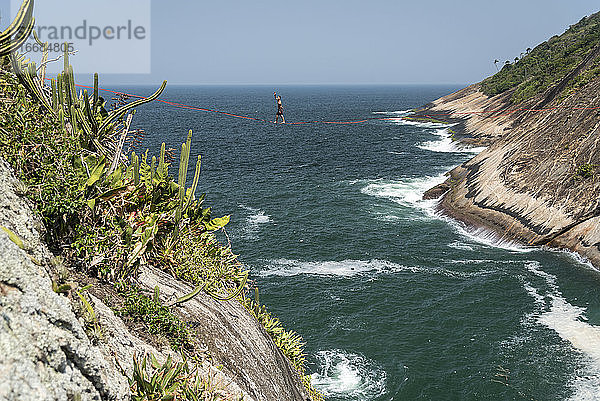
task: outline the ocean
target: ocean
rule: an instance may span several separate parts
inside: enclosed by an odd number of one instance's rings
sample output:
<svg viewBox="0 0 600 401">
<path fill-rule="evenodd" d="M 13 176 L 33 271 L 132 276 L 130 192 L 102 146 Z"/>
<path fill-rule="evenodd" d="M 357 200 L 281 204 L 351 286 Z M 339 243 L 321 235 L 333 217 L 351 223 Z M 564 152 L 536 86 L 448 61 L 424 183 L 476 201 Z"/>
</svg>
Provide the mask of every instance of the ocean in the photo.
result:
<svg viewBox="0 0 600 401">
<path fill-rule="evenodd" d="M 260 287 L 262 300 L 286 325 L 304 337 L 313 384 L 330 400 L 600 400 L 600 273 L 570 253 L 521 246 L 495 237 L 484 230 L 472 230 L 435 212 L 435 201 L 421 201 L 422 192 L 443 181 L 445 172 L 470 158 L 479 150 L 460 147 L 451 140 L 450 126 L 401 120 L 410 110 L 460 88 L 448 86 L 214 86 L 196 87 L 168 86 L 161 99 L 272 120 L 276 111 L 273 90 L 281 94 L 287 122 L 311 120 L 354 120 L 375 117 L 392 118 L 348 125 L 320 124 L 278 126 L 211 113 L 174 108 L 157 102 L 139 107 L 133 125 L 147 132 L 141 147 L 157 155 L 161 141 L 178 150 L 189 129 L 194 131 L 191 160 L 202 154 L 202 170 L 198 193 L 207 193 L 205 205 L 213 207 L 213 216 L 232 215 L 227 231 L 232 247 Z M 148 96 L 152 87 L 121 87 L 115 89 Z"/>
</svg>

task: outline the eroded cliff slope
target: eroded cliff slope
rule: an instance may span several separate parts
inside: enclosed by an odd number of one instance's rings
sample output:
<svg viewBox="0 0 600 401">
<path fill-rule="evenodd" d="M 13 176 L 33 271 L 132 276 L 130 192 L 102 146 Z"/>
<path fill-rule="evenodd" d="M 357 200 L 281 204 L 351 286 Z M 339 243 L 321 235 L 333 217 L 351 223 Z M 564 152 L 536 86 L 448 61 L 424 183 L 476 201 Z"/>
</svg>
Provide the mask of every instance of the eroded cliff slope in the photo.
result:
<svg viewBox="0 0 600 401">
<path fill-rule="evenodd" d="M 547 66 L 537 48 L 514 65 L 508 65 L 494 77 L 437 100 L 418 113 L 439 116 L 463 122 L 462 141 L 489 144 L 488 148 L 469 161 L 451 171 L 448 179 L 442 188 L 447 190 L 440 203 L 440 207 L 445 213 L 469 224 L 490 228 L 504 239 L 515 239 L 527 244 L 565 248 L 579 253 L 600 267 L 600 213 L 598 198 L 600 194 L 600 80 L 599 76 L 600 48 L 597 37 L 600 30 L 600 17 L 596 14 L 583 20 L 560 37 L 556 37 L 537 47 L 550 50 Z M 490 80 L 513 82 L 516 76 L 521 82 L 495 95 L 490 95 Z M 556 65 L 566 55 L 576 54 L 570 64 L 565 62 L 560 71 Z M 531 81 L 546 82 L 553 81 L 540 86 Z M 526 88 L 537 87 L 537 92 Z"/>
</svg>

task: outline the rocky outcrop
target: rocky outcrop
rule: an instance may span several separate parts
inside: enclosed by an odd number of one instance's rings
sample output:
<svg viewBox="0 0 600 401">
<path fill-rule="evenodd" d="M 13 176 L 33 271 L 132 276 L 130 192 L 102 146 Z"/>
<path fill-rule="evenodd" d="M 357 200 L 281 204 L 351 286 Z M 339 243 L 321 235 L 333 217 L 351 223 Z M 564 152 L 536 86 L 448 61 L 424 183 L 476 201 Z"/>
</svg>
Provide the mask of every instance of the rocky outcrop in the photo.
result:
<svg viewBox="0 0 600 401">
<path fill-rule="evenodd" d="M 93 346 L 86 334 L 82 325 L 73 312 L 69 300 L 53 291 L 49 274 L 44 266 L 48 265 L 50 254 L 40 240 L 39 228 L 41 224 L 34 218 L 30 205 L 15 193 L 20 184 L 11 174 L 6 164 L 0 160 L 0 224 L 23 239 L 23 250 L 0 229 L 0 331 L 0 400 L 66 400 L 70 399 L 93 400 L 124 400 L 129 398 L 129 388 L 127 380 L 118 370 L 113 358 L 105 358 L 99 347 Z"/>
<path fill-rule="evenodd" d="M 254 317 L 250 315 L 237 300 L 219 301 L 205 295 L 196 297 L 180 305 L 181 313 L 194 330 L 196 337 L 208 351 L 214 363 L 222 365 L 223 371 L 230 377 L 248 394 L 257 400 L 304 401 L 309 399 L 303 388 L 298 374 L 287 359 L 272 341 L 264 329 Z M 140 277 L 140 281 L 148 290 L 159 286 L 161 302 L 167 303 L 194 290 L 191 286 L 176 280 L 162 271 L 148 268 Z"/>
<path fill-rule="evenodd" d="M 453 170 L 445 184 L 448 189 L 440 203 L 440 208 L 449 215 L 469 224 L 486 227 L 496 232 L 500 238 L 518 240 L 526 244 L 564 248 L 577 252 L 591 261 L 595 266 L 600 266 L 600 211 L 599 207 L 600 183 L 600 79 L 595 79 L 558 104 L 555 98 L 559 93 L 554 86 L 540 96 L 516 107 L 509 104 L 510 92 L 488 98 L 474 85 L 436 101 L 427 108 L 427 113 L 441 113 L 464 121 L 466 135 L 490 146 L 469 161 Z"/>
<path fill-rule="evenodd" d="M 509 100 L 512 90 L 491 98 L 481 93 L 479 84 L 475 84 L 436 100 L 418 113 L 453 122 L 461 122 L 464 130 L 459 137 L 462 141 L 468 144 L 488 146 L 509 131 L 513 121 Z"/>
<path fill-rule="evenodd" d="M 42 225 L 34 216 L 31 205 L 18 193 L 26 190 L 12 174 L 8 165 L 0 159 L 0 225 L 9 231 L 0 230 L 0 345 L 0 400 L 130 400 L 130 391 L 127 376 L 131 376 L 134 355 L 154 354 L 160 361 L 170 354 L 177 358 L 168 346 L 158 349 L 130 332 L 121 319 L 100 299 L 90 294 L 89 297 L 102 331 L 102 338 L 95 342 L 90 340 L 84 328 L 83 320 L 77 317 L 70 299 L 53 291 L 52 287 L 51 254 L 41 240 Z M 181 306 L 181 312 L 209 353 L 200 369 L 214 387 L 236 400 L 307 400 L 298 375 L 258 322 L 237 301 L 219 302 L 204 293 Z M 173 295 L 188 292 L 191 288 L 160 271 L 149 270 L 141 276 L 141 284 L 152 289 L 158 284 L 163 302 Z"/>
<path fill-rule="evenodd" d="M 114 359 L 118 362 L 119 368 L 126 372 L 129 376 L 133 370 L 133 362 L 134 356 L 152 354 L 163 360 L 168 354 L 175 359 L 179 359 L 179 355 L 171 351 L 167 345 L 159 350 L 131 334 L 121 319 L 115 316 L 112 310 L 106 306 L 103 302 L 94 296 L 90 295 L 92 305 L 103 332 L 103 337 L 100 351 L 107 360 Z M 222 389 L 222 393 L 237 401 L 255 401 L 252 397 L 238 386 L 235 381 L 224 373 L 208 360 L 204 360 L 201 369 L 203 376 L 209 378 L 211 383 L 214 388 Z"/>
</svg>

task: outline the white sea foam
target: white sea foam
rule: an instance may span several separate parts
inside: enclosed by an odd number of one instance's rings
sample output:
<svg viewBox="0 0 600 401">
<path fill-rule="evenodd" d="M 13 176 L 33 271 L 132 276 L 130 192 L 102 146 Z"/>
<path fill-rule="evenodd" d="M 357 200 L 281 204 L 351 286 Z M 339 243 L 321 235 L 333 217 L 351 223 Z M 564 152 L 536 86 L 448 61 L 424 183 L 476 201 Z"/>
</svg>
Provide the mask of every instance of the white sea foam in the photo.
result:
<svg viewBox="0 0 600 401">
<path fill-rule="evenodd" d="M 455 249 L 462 250 L 473 251 L 474 249 L 472 246 L 458 241 L 455 241 L 447 245 L 449 247 Z"/>
<path fill-rule="evenodd" d="M 417 145 L 418 148 L 434 152 L 449 153 L 479 153 L 485 149 L 485 147 L 471 147 L 457 144 L 456 141 L 452 141 L 452 135 L 446 127 L 432 132 L 432 134 L 438 136 L 439 139 L 421 143 Z"/>
<path fill-rule="evenodd" d="M 319 371 L 311 375 L 311 382 L 317 390 L 321 392 L 326 397 L 331 397 L 355 400 L 369 400 L 374 399 L 384 394 L 386 382 L 386 372 L 374 362 L 360 355 L 337 349 L 320 351 L 316 355 L 319 365 Z"/>
<path fill-rule="evenodd" d="M 245 225 L 242 229 L 242 235 L 244 239 L 254 240 L 258 239 L 258 234 L 261 224 L 272 223 L 272 218 L 263 211 L 259 209 L 250 207 L 243 205 L 238 206 L 250 212 L 246 219 Z"/>
<path fill-rule="evenodd" d="M 254 214 L 247 217 L 247 220 L 250 225 L 255 225 L 267 223 L 272 222 L 271 218 L 268 214 L 267 216 L 263 211 L 258 211 L 258 212 Z"/>
<path fill-rule="evenodd" d="M 438 204 L 439 200 L 423 200 L 422 198 L 425 191 L 445 181 L 447 175 L 443 173 L 436 176 L 430 176 L 415 178 L 407 178 L 396 181 L 377 180 L 371 182 L 361 189 L 362 193 L 368 195 L 390 200 L 402 206 L 417 209 L 423 211 L 428 218 L 433 218 L 445 221 L 449 224 L 460 234 L 476 243 L 520 253 L 531 252 L 534 248 L 530 247 L 526 247 L 509 240 L 502 238 L 495 233 L 484 228 L 476 228 L 467 226 L 460 222 L 446 216 L 436 210 L 435 206 Z M 451 170 L 452 167 L 443 169 L 446 171 Z M 359 182 L 356 181 L 351 184 Z"/>
<path fill-rule="evenodd" d="M 375 114 L 386 115 L 397 116 L 405 116 L 413 113 L 413 111 L 411 110 L 402 110 L 398 111 L 377 111 L 372 113 Z"/>
<path fill-rule="evenodd" d="M 439 129 L 445 128 L 446 129 L 458 124 L 437 123 L 435 122 L 416 121 L 408 119 L 400 118 L 394 118 L 387 120 L 394 123 L 401 125 L 407 125 L 414 126 L 422 128 Z"/>
<path fill-rule="evenodd" d="M 418 271 L 420 269 L 408 267 L 387 261 L 375 259 L 367 261 L 357 260 L 327 261 L 302 261 L 286 259 L 277 259 L 268 262 L 265 269 L 259 273 L 264 276 L 294 276 L 304 274 L 312 275 L 349 277 L 361 274 L 370 273 L 391 273 L 406 270 Z"/>
<path fill-rule="evenodd" d="M 422 198 L 425 191 L 445 181 L 446 177 L 444 173 L 439 175 L 416 178 L 407 178 L 396 181 L 373 181 L 361 189 L 362 193 L 368 195 L 386 199 L 393 201 L 403 206 L 414 207 L 421 209 L 431 209 L 436 202 L 433 200 L 423 200 Z"/>
<path fill-rule="evenodd" d="M 590 261 L 590 260 L 583 256 L 578 253 L 565 249 L 560 249 L 545 247 L 543 247 L 544 250 L 555 253 L 562 254 L 566 255 L 577 263 L 578 263 L 593 271 L 597 272 L 599 271 Z"/>
<path fill-rule="evenodd" d="M 541 310 L 536 317 L 536 321 L 556 332 L 561 338 L 569 343 L 582 354 L 582 363 L 584 367 L 584 372 L 577 372 L 571 384 L 573 391 L 572 400 L 600 400 L 600 327 L 589 324 L 585 316 L 586 308 L 570 304 L 560 292 L 556 283 L 556 276 L 541 270 L 539 262 L 530 262 L 526 264 L 527 270 L 536 276 L 544 279 L 549 289 L 544 296 L 540 294 L 540 290 L 533 287 L 528 283 L 524 283 L 524 288 L 537 304 L 542 306 Z"/>
<path fill-rule="evenodd" d="M 556 284 L 556 276 L 549 273 L 542 271 L 539 262 L 535 261 L 530 261 L 525 264 L 525 268 L 530 272 L 536 276 L 543 278 L 551 289 L 558 292 L 558 288 Z"/>
<path fill-rule="evenodd" d="M 488 246 L 503 249 L 511 252 L 524 253 L 533 251 L 536 248 L 527 247 L 501 237 L 494 232 L 484 228 L 478 228 L 467 226 L 460 222 L 446 216 L 436 211 L 432 212 L 436 217 L 449 223 L 451 227 L 455 229 L 460 234 L 477 243 Z"/>
<path fill-rule="evenodd" d="M 400 216 L 392 213 L 380 213 L 376 212 L 372 214 L 374 214 L 376 220 L 384 222 L 395 222 L 408 219 L 409 217 L 404 216 Z"/>
<path fill-rule="evenodd" d="M 438 275 L 446 277 L 461 279 L 498 273 L 493 269 L 485 269 L 469 272 L 444 268 L 432 268 L 416 266 L 406 266 L 388 261 L 376 259 L 370 260 L 314 261 L 302 261 L 286 259 L 277 259 L 268 261 L 267 262 L 264 269 L 257 274 L 263 276 L 283 276 L 288 277 L 302 275 L 310 275 L 336 277 L 350 277 L 368 274 L 371 279 L 377 279 L 377 275 L 392 274 L 407 272 L 414 274 Z"/>
<path fill-rule="evenodd" d="M 534 302 L 538 305 L 545 305 L 545 297 L 539 294 L 537 289 L 532 286 L 529 282 L 527 282 L 523 284 L 523 285 L 525 289 L 530 296 L 534 298 Z"/>
</svg>

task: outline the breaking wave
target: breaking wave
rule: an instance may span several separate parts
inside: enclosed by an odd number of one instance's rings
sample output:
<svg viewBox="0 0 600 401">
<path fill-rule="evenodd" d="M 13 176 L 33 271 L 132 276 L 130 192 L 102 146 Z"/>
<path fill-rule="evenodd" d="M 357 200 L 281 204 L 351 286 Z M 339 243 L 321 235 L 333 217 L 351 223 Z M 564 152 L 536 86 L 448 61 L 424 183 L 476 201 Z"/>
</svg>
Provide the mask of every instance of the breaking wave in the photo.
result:
<svg viewBox="0 0 600 401">
<path fill-rule="evenodd" d="M 432 132 L 432 134 L 438 136 L 439 140 L 434 140 L 421 143 L 417 145 L 418 148 L 434 152 L 449 153 L 479 153 L 485 149 L 485 147 L 471 147 L 458 144 L 452 139 L 452 135 L 446 127 Z"/>
<path fill-rule="evenodd" d="M 425 191 L 445 181 L 446 177 L 445 172 L 436 176 L 431 176 L 415 178 L 407 178 L 396 181 L 373 181 L 361 189 L 362 193 L 368 195 L 386 199 L 393 201 L 403 206 L 424 209 L 428 209 L 433 210 L 436 200 L 423 200 L 422 198 Z"/>
<path fill-rule="evenodd" d="M 317 390 L 321 392 L 325 397 L 336 397 L 351 400 L 372 400 L 384 394 L 386 385 L 386 372 L 374 362 L 360 355 L 337 349 L 320 351 L 316 355 L 319 366 L 318 372 L 311 374 L 311 382 Z"/>
<path fill-rule="evenodd" d="M 413 113 L 413 109 L 409 109 L 409 110 L 389 111 L 376 111 L 372 114 L 385 115 L 395 116 L 399 117 L 408 115 Z"/>
<path fill-rule="evenodd" d="M 412 268 L 397 264 L 388 261 L 375 259 L 367 261 L 357 260 L 327 261 L 302 261 L 286 259 L 277 259 L 268 262 L 265 269 L 259 273 L 264 276 L 294 276 L 303 274 L 327 276 L 334 276 L 349 277 L 370 272 L 381 273 L 387 273 L 405 270 L 417 270 L 420 268 Z"/>
<path fill-rule="evenodd" d="M 534 317 L 536 322 L 547 327 L 555 332 L 564 340 L 570 343 L 572 347 L 582 353 L 582 363 L 584 367 L 584 372 L 577 372 L 570 384 L 573 390 L 572 400 L 583 401 L 600 399 L 600 327 L 589 324 L 585 315 L 586 308 L 570 304 L 563 296 L 556 283 L 557 277 L 541 270 L 539 262 L 530 262 L 526 264 L 527 270 L 534 275 L 541 278 L 546 282 L 548 289 L 544 294 L 540 294 L 540 290 L 535 288 L 528 282 L 524 283 L 524 287 L 527 292 L 534 300 L 540 311 Z"/>
<path fill-rule="evenodd" d="M 242 205 L 239 205 L 240 208 L 247 210 L 249 214 L 246 218 L 245 224 L 241 230 L 242 237 L 248 240 L 258 240 L 258 234 L 260 229 L 260 225 L 272 222 L 272 218 L 263 211 L 259 209 L 246 206 Z"/>
</svg>

